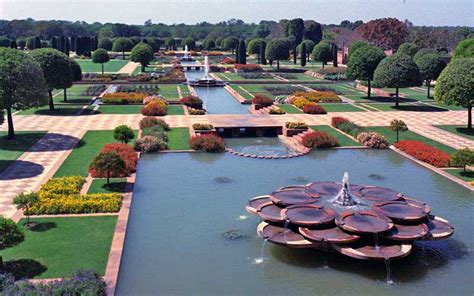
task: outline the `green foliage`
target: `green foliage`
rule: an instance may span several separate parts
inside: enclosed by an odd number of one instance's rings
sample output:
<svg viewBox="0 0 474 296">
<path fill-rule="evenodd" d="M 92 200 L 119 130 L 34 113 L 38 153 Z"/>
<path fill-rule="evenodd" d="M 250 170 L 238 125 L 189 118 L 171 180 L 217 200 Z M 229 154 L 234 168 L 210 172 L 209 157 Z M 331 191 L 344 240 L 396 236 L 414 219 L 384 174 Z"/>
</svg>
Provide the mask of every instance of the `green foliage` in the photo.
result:
<svg viewBox="0 0 474 296">
<path fill-rule="evenodd" d="M 269 41 L 266 47 L 265 52 L 266 59 L 267 59 L 271 61 L 277 60 L 275 61 L 285 60 L 289 58 L 289 44 L 287 40 L 285 39 L 274 39 L 270 41 Z"/>
<path fill-rule="evenodd" d="M 402 44 L 401 44 L 396 53 L 399 54 L 405 54 L 411 57 L 414 57 L 415 55 L 419 50 L 418 46 L 414 43 L 404 43 Z"/>
<path fill-rule="evenodd" d="M 462 41 L 456 46 L 452 59 L 467 58 L 474 58 L 474 38 L 470 38 Z"/>
<path fill-rule="evenodd" d="M 135 137 L 134 132 L 131 128 L 126 125 L 119 125 L 121 126 L 117 126 L 114 130 L 114 137 L 116 140 L 126 144 L 130 142 Z"/>
<path fill-rule="evenodd" d="M 114 151 L 108 152 L 102 152 L 97 155 L 92 161 L 89 168 L 94 170 L 98 173 L 102 175 L 107 175 L 107 184 L 110 184 L 110 177 L 113 173 L 113 175 L 120 175 L 124 172 L 125 168 L 125 163 L 118 153 Z"/>
<path fill-rule="evenodd" d="M 396 140 L 398 143 L 399 137 L 399 132 L 403 132 L 408 131 L 408 128 L 404 121 L 395 119 L 393 120 L 392 120 L 389 126 L 389 129 L 392 131 L 396 132 Z"/>
<path fill-rule="evenodd" d="M 323 36 L 322 27 L 320 23 L 313 21 L 306 21 L 305 23 L 305 27 L 304 38 L 312 41 L 316 44 L 320 42 L 322 40 Z"/>
<path fill-rule="evenodd" d="M 375 70 L 379 64 L 385 57 L 384 51 L 379 48 L 374 46 L 367 45 L 358 48 L 354 51 L 351 51 L 351 57 L 349 60 L 347 65 L 346 76 L 349 79 L 369 80 L 373 80 Z"/>
<path fill-rule="evenodd" d="M 69 62 L 72 73 L 72 81 L 74 82 L 81 81 L 82 79 L 82 70 L 80 66 L 74 59 L 70 58 L 69 57 Z"/>
<path fill-rule="evenodd" d="M 302 43 L 300 49 L 300 59 L 301 65 L 303 68 L 306 64 L 306 59 L 307 53 L 306 44 L 304 43 Z"/>
<path fill-rule="evenodd" d="M 357 40 L 353 42 L 349 48 L 349 55 L 348 59 L 350 59 L 351 54 L 354 53 L 355 53 L 355 51 L 362 47 L 369 46 L 371 45 L 368 42 L 364 41 Z"/>
<path fill-rule="evenodd" d="M 174 50 L 176 46 L 176 40 L 173 38 L 170 37 L 165 40 L 164 44 L 166 48 L 166 49 L 170 50 Z"/>
<path fill-rule="evenodd" d="M 182 43 L 183 48 L 187 45 L 189 50 L 194 50 L 196 47 L 196 41 L 192 38 L 188 37 L 184 39 Z"/>
<path fill-rule="evenodd" d="M 396 54 L 382 60 L 379 64 L 374 73 L 374 79 L 377 84 L 383 87 L 394 88 L 405 88 L 409 87 L 420 86 L 422 81 L 419 69 L 413 59 L 409 56 L 401 54 Z"/>
<path fill-rule="evenodd" d="M 4 36 L 0 36 L 0 47 L 9 47 L 10 45 L 10 39 L 8 39 L 8 38 Z"/>
<path fill-rule="evenodd" d="M 36 49 L 31 52 L 31 56 L 38 62 L 41 67 L 46 83 L 47 89 L 50 91 L 54 89 L 61 89 L 68 88 L 72 86 L 72 72 L 70 67 L 69 58 L 65 54 L 54 49 L 48 48 L 42 48 L 40 49 Z"/>
<path fill-rule="evenodd" d="M 456 167 L 462 167 L 466 172 L 466 166 L 473 164 L 474 164 L 474 151 L 473 151 L 468 148 L 464 148 L 459 150 L 451 156 L 450 165 Z"/>
<path fill-rule="evenodd" d="M 102 63 L 100 64 L 107 63 L 110 59 L 107 50 L 103 49 L 104 48 L 100 48 L 98 49 L 92 53 L 92 62 L 95 63 Z"/>
<path fill-rule="evenodd" d="M 421 57 L 422 56 L 426 54 L 439 54 L 437 50 L 436 49 L 428 48 L 423 48 L 419 50 L 418 50 L 414 57 L 413 57 L 415 61 Z"/>
<path fill-rule="evenodd" d="M 420 71 L 421 76 L 423 80 L 427 81 L 428 89 L 428 98 L 429 96 L 429 91 L 430 85 L 432 80 L 436 80 L 446 66 L 446 62 L 443 60 L 439 54 L 425 54 L 423 55 L 419 55 L 415 61 Z"/>
<path fill-rule="evenodd" d="M 242 38 L 239 42 L 239 48 L 238 52 L 239 54 L 237 63 L 240 64 L 246 64 L 246 55 L 247 53 L 245 41 Z"/>
<path fill-rule="evenodd" d="M 139 43 L 133 48 L 131 52 L 130 59 L 135 62 L 139 62 L 140 63 L 142 67 L 142 71 L 144 71 L 146 66 L 154 59 L 153 51 L 150 45 L 143 43 Z"/>
<path fill-rule="evenodd" d="M 122 37 L 118 37 L 120 38 L 115 39 L 113 43 L 112 50 L 112 51 L 117 52 L 122 52 L 123 54 L 123 58 L 125 58 L 125 52 L 126 52 L 130 51 L 133 47 L 134 45 L 132 41 L 128 38 Z"/>
<path fill-rule="evenodd" d="M 311 56 L 313 60 L 322 62 L 323 66 L 329 61 L 331 61 L 333 57 L 332 54 L 331 49 L 328 43 L 324 42 L 319 42 L 314 48 Z"/>
<path fill-rule="evenodd" d="M 13 202 L 19 210 L 23 210 L 27 217 L 27 225 L 29 224 L 30 220 L 30 214 L 29 209 L 33 206 L 39 201 L 39 197 L 37 193 L 33 192 L 28 192 L 30 193 L 21 193 L 14 198 Z"/>
<path fill-rule="evenodd" d="M 206 39 L 203 44 L 203 48 L 206 50 L 210 50 L 215 48 L 216 46 L 215 41 L 212 39 Z"/>
<path fill-rule="evenodd" d="M 0 216 L 0 250 L 4 250 L 4 249 L 12 247 L 21 243 L 24 239 L 24 234 L 22 231 L 13 220 L 4 218 L 5 217 Z M 0 258 L 0 264 L 1 262 L 1 256 Z"/>
<path fill-rule="evenodd" d="M 306 54 L 307 56 L 311 55 L 312 52 L 316 44 L 316 43 L 311 40 L 307 39 L 306 39 L 302 41 L 301 44 L 298 45 L 298 50 L 300 53 L 301 55 L 301 48 L 303 44 L 305 45 L 306 49 Z"/>
<path fill-rule="evenodd" d="M 225 50 L 233 50 L 237 48 L 239 43 L 239 39 L 235 37 L 231 36 L 224 39 L 222 46 Z"/>
<path fill-rule="evenodd" d="M 100 48 L 104 49 L 108 51 L 112 50 L 113 44 L 112 40 L 110 38 L 104 37 L 102 38 L 100 38 L 98 42 L 98 48 Z"/>
<path fill-rule="evenodd" d="M 247 52 L 250 54 L 259 54 L 260 52 L 260 46 L 266 47 L 266 43 L 265 39 L 261 38 L 257 38 L 249 41 L 247 45 Z"/>
<path fill-rule="evenodd" d="M 305 28 L 303 19 L 299 18 L 296 18 L 289 21 L 286 26 L 285 31 L 286 36 L 291 38 L 294 42 L 294 44 L 298 44 L 302 42 L 305 32 Z"/>
</svg>

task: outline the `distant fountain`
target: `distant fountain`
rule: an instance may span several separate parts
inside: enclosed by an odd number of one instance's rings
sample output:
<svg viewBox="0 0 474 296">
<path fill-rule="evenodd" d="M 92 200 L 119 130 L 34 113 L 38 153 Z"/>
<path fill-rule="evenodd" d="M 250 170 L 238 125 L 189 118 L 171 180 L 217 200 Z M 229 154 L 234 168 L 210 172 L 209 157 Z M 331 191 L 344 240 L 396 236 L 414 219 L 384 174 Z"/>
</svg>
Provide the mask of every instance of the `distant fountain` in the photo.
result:
<svg viewBox="0 0 474 296">
<path fill-rule="evenodd" d="M 349 184 L 349 176 L 347 172 L 345 172 L 342 181 L 342 187 L 340 191 L 336 197 L 334 198 L 332 202 L 339 205 L 344 206 L 353 206 L 359 204 L 359 200 L 352 195 L 350 191 Z"/>
<path fill-rule="evenodd" d="M 209 71 L 210 67 L 209 65 L 208 56 L 205 56 L 204 61 L 204 77 L 198 80 L 192 80 L 187 83 L 192 86 L 203 87 L 226 86 L 225 85 L 227 84 L 224 82 L 219 80 L 219 81 L 209 76 Z"/>
<path fill-rule="evenodd" d="M 183 56 L 178 59 L 181 61 L 194 61 L 195 59 L 189 54 L 188 45 L 185 45 L 184 52 Z"/>
</svg>

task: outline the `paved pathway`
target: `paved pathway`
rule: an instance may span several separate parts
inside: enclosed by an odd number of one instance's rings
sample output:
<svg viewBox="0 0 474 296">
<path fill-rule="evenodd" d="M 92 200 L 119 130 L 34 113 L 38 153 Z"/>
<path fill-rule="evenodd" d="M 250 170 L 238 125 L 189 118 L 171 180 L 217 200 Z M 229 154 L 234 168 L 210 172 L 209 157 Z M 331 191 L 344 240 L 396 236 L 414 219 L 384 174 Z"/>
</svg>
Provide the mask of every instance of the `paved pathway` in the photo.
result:
<svg viewBox="0 0 474 296">
<path fill-rule="evenodd" d="M 129 61 L 128 63 L 124 65 L 121 69 L 117 71 L 117 74 L 132 74 L 136 68 L 140 66 L 140 64 L 135 62 Z"/>
<path fill-rule="evenodd" d="M 36 189 L 54 174 L 64 160 L 87 130 L 110 130 L 119 125 L 126 124 L 137 130 L 142 115 L 136 114 L 115 115 L 111 114 L 94 114 L 96 115 L 65 116 L 14 115 L 15 129 L 21 131 L 48 131 L 47 135 L 21 156 L 19 160 L 0 174 L 0 214 L 11 218 L 16 212 L 11 200 L 17 193 Z M 455 148 L 469 147 L 474 149 L 474 141 L 437 129 L 432 125 L 464 125 L 467 119 L 466 111 L 430 112 L 402 112 L 390 111 L 388 112 L 334 112 L 324 115 L 288 114 L 275 116 L 250 114 L 189 116 L 176 115 L 166 116 L 165 120 L 173 127 L 190 126 L 195 123 L 210 123 L 221 126 L 266 126 L 283 125 L 288 121 L 303 121 L 310 125 L 329 125 L 333 116 L 343 116 L 362 126 L 386 126 L 394 119 L 404 120 L 412 131 Z M 6 124 L 0 126 L 0 130 L 6 130 Z"/>
</svg>

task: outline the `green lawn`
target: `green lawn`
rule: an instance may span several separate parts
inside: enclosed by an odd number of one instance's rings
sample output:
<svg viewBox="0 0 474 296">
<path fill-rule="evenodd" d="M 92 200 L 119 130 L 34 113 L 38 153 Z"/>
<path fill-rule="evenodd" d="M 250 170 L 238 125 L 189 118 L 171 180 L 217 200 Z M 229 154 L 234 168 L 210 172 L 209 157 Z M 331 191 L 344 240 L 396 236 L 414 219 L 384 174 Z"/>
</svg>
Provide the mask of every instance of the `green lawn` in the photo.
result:
<svg viewBox="0 0 474 296">
<path fill-rule="evenodd" d="M 247 100 L 252 100 L 253 98 L 253 96 L 246 91 L 242 89 L 242 88 L 237 85 L 230 85 L 231 88 L 242 96 Z"/>
<path fill-rule="evenodd" d="M 2 255 L 7 267 L 12 264 L 9 260 L 24 260 L 16 262 L 16 269 L 24 276 L 38 278 L 54 278 L 67 276 L 79 269 L 90 269 L 104 275 L 117 218 L 116 216 L 102 216 L 100 217 L 79 217 L 57 218 L 33 218 L 32 222 L 38 223 L 35 226 L 25 231 L 25 241 L 16 246 L 2 251 Z M 19 223 L 23 224 L 26 220 L 22 219 Z"/>
<path fill-rule="evenodd" d="M 337 138 L 339 143 L 341 147 L 348 146 L 362 146 L 357 142 L 331 127 L 327 125 L 319 125 L 317 126 L 310 126 L 311 129 L 325 132 Z"/>
<path fill-rule="evenodd" d="M 143 105 L 115 105 L 103 104 L 99 106 L 98 112 L 104 114 L 140 114 L 142 109 Z M 169 105 L 168 108 L 168 115 L 184 115 L 184 111 L 181 105 Z"/>
<path fill-rule="evenodd" d="M 427 92 L 423 92 L 419 91 L 409 88 L 402 88 L 398 90 L 400 94 L 404 95 L 405 98 L 410 99 L 418 100 L 422 101 L 425 100 L 429 100 L 433 98 L 428 99 L 427 96 Z M 393 88 L 383 88 L 382 90 L 392 93 L 395 93 L 397 89 Z M 432 89 L 430 93 L 432 96 Z"/>
<path fill-rule="evenodd" d="M 474 181 L 474 171 L 466 171 L 465 173 L 463 169 L 445 169 L 444 171 L 447 173 L 452 175 L 467 182 L 469 182 Z"/>
<path fill-rule="evenodd" d="M 184 111 L 182 105 L 168 105 L 168 115 L 184 115 Z"/>
<path fill-rule="evenodd" d="M 88 131 L 66 159 L 54 176 L 57 177 L 77 175 L 86 177 L 88 174 L 88 167 L 93 158 L 97 155 L 105 144 L 109 143 L 118 142 L 114 139 L 112 130 L 105 131 Z M 135 131 L 136 137 L 138 133 Z"/>
<path fill-rule="evenodd" d="M 446 111 L 446 110 L 438 107 L 425 104 L 411 104 L 401 103 L 397 108 L 394 103 L 368 103 L 365 105 L 368 105 L 381 111 L 405 111 L 426 112 L 437 112 Z"/>
<path fill-rule="evenodd" d="M 84 104 L 55 104 L 55 110 L 50 110 L 48 105 L 37 108 L 32 108 L 25 110 L 19 112 L 18 115 L 44 115 L 61 116 L 65 116 L 76 115 L 83 108 Z M 89 114 L 93 107 L 89 106 L 87 111 L 83 111 L 83 115 Z"/>
<path fill-rule="evenodd" d="M 67 100 L 68 101 L 64 102 L 64 94 L 63 90 L 57 90 L 56 94 L 53 94 L 53 99 L 55 103 L 64 103 L 81 104 L 85 104 L 89 103 L 93 96 L 91 95 L 86 95 L 86 91 L 91 85 L 76 84 L 71 87 L 67 89 Z"/>
<path fill-rule="evenodd" d="M 441 129 L 455 134 L 459 136 L 464 137 L 471 140 L 474 140 L 474 129 L 469 129 L 465 126 L 447 125 L 438 125 L 436 127 Z"/>
<path fill-rule="evenodd" d="M 93 60 L 87 59 L 76 59 L 76 60 L 80 66 L 83 73 L 101 73 L 102 69 L 101 64 L 96 64 L 91 61 Z M 108 62 L 104 64 L 104 72 L 111 73 L 115 73 L 128 63 L 130 61 L 126 60 L 113 59 Z"/>
<path fill-rule="evenodd" d="M 17 159 L 35 143 L 44 136 L 47 132 L 36 132 L 20 131 L 15 133 L 15 139 L 11 140 L 7 140 L 7 132 L 0 131 L 0 172 L 1 172 L 14 162 Z"/>
<path fill-rule="evenodd" d="M 178 84 L 163 84 L 159 85 L 159 94 L 168 100 L 178 100 L 179 98 L 179 94 L 177 88 L 180 85 Z"/>
<path fill-rule="evenodd" d="M 107 184 L 107 180 L 104 178 L 97 178 L 93 179 L 92 183 L 88 191 L 89 195 L 91 193 L 111 193 L 115 192 L 120 193 L 125 193 L 126 182 L 126 178 L 111 178 L 110 180 L 110 184 Z"/>
<path fill-rule="evenodd" d="M 168 140 L 168 149 L 171 150 L 186 150 L 191 149 L 189 145 L 190 136 L 188 127 L 180 127 L 178 128 L 171 128 L 171 130 L 167 132 Z"/>
<path fill-rule="evenodd" d="M 283 95 L 290 95 L 294 93 L 294 91 L 304 91 L 305 89 L 301 87 L 293 86 L 290 84 L 281 84 L 243 84 L 239 85 L 243 90 L 232 86 L 235 90 L 242 94 L 246 99 L 252 99 L 252 96 L 245 93 L 245 90 L 252 94 L 253 95 L 263 95 L 274 99 L 277 96 L 266 89 L 266 88 L 270 87 L 271 88 L 280 89 L 280 93 Z"/>
<path fill-rule="evenodd" d="M 287 104 L 281 104 L 276 106 L 286 111 L 286 113 L 291 114 L 302 114 L 303 112 L 303 111 L 297 108 L 293 105 Z"/>
<path fill-rule="evenodd" d="M 444 151 L 450 154 L 456 152 L 456 149 L 450 147 L 430 139 L 418 134 L 411 131 L 404 132 L 399 132 L 399 140 L 413 140 L 420 141 L 426 144 L 434 147 Z M 391 145 L 396 142 L 396 133 L 388 129 L 388 127 L 383 127 L 379 126 L 377 127 L 365 127 L 365 130 L 369 131 L 373 131 L 377 132 L 387 138 Z"/>
</svg>

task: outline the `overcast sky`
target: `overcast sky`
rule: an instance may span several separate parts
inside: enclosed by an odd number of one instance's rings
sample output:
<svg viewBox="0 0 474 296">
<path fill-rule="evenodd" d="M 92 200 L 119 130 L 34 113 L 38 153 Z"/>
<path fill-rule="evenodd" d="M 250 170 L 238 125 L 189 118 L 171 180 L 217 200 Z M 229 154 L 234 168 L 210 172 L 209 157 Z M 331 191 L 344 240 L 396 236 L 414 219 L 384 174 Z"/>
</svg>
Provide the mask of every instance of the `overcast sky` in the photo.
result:
<svg viewBox="0 0 474 296">
<path fill-rule="evenodd" d="M 0 0 L 0 19 L 24 19 L 30 17 L 37 20 L 61 19 L 74 21 L 78 20 L 90 22 L 121 22 L 131 24 L 143 24 L 145 20 L 150 19 L 155 23 L 185 23 L 189 24 L 205 21 L 213 23 L 234 18 L 242 19 L 247 22 L 258 22 L 262 20 L 277 20 L 298 17 L 305 19 L 313 19 L 325 24 L 338 23 L 345 19 L 354 20 L 368 20 L 384 17 L 396 17 L 401 20 L 408 19 L 416 25 L 463 25 L 474 26 L 474 0 L 320 0 L 207 0 L 62 0 Z"/>
</svg>

